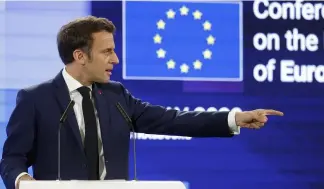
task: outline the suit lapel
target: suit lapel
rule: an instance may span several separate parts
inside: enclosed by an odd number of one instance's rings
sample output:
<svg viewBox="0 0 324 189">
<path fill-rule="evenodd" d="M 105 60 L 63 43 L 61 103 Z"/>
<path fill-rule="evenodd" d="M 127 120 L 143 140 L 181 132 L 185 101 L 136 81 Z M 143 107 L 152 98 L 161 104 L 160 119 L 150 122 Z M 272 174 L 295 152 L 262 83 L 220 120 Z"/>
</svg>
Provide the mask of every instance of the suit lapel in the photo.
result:
<svg viewBox="0 0 324 189">
<path fill-rule="evenodd" d="M 56 77 L 54 80 L 54 82 L 56 86 L 57 87 L 55 91 L 56 93 L 56 98 L 59 103 L 61 110 L 61 114 L 63 114 L 63 113 L 71 99 L 70 98 L 69 92 L 66 84 L 63 77 L 61 71 Z M 79 127 L 77 122 L 76 119 L 75 113 L 73 109 L 72 109 L 68 112 L 66 122 L 63 126 L 63 127 L 69 125 L 71 128 L 76 139 L 78 143 L 80 148 L 83 152 L 83 147 L 80 132 Z"/>
<path fill-rule="evenodd" d="M 114 127 L 112 113 L 112 108 L 114 108 L 114 102 L 116 102 L 116 100 L 115 96 L 111 91 L 107 90 L 103 90 L 100 88 L 101 84 L 96 84 L 94 88 L 93 93 L 95 97 L 95 102 L 99 117 L 101 133 L 102 143 L 104 151 L 105 160 L 109 162 L 110 160 L 114 161 L 114 157 L 116 152 L 115 150 L 116 146 L 116 141 L 118 141 L 119 140 L 115 138 L 119 136 L 118 135 L 116 131 L 116 127 Z M 106 168 L 111 171 L 107 171 L 106 179 L 108 176 L 111 172 L 112 171 L 110 166 L 106 163 Z"/>
<path fill-rule="evenodd" d="M 111 133 L 112 125 L 110 124 L 111 122 L 110 109 L 112 105 L 111 102 L 106 100 L 110 95 L 109 96 L 109 92 L 105 91 L 105 92 L 100 88 L 100 84 L 95 84 L 93 90 L 93 94 L 95 98 L 95 105 L 97 109 L 98 113 L 99 120 L 100 124 L 101 134 L 103 142 L 103 144 L 107 144 L 107 134 L 102 134 L 105 133 Z"/>
</svg>

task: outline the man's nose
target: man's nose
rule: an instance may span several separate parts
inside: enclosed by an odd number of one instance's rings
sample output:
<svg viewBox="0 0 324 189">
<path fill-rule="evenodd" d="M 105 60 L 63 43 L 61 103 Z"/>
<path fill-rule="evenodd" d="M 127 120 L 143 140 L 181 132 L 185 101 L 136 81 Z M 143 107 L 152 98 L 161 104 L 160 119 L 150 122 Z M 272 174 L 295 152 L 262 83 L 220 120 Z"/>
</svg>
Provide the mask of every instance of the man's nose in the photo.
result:
<svg viewBox="0 0 324 189">
<path fill-rule="evenodd" d="M 114 54 L 111 61 L 112 64 L 119 64 L 119 60 L 117 55 L 116 54 L 115 52 Z"/>
</svg>

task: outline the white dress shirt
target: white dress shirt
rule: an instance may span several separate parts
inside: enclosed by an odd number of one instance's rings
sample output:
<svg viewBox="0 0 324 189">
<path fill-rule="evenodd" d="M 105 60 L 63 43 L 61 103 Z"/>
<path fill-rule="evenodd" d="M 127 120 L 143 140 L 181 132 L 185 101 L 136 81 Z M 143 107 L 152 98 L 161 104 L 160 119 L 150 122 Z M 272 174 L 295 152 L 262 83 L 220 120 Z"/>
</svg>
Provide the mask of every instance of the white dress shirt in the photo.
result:
<svg viewBox="0 0 324 189">
<path fill-rule="evenodd" d="M 85 130 L 85 125 L 83 117 L 82 104 L 82 96 L 77 90 L 78 88 L 83 86 L 80 82 L 75 79 L 69 74 L 67 72 L 64 68 L 62 74 L 68 88 L 71 100 L 75 101 L 74 109 L 76 117 L 77 122 L 79 126 L 82 143 L 84 142 Z M 106 171 L 104 155 L 102 143 L 102 141 L 100 129 L 100 125 L 97 111 L 95 107 L 94 105 L 94 107 L 97 124 L 98 137 L 99 159 L 99 171 L 100 179 L 102 180 L 104 179 L 106 175 Z M 236 125 L 235 116 L 236 111 L 231 111 L 228 115 L 228 124 L 230 128 L 231 131 L 236 135 L 240 134 L 240 127 Z M 28 173 L 24 172 L 20 174 L 17 177 L 15 181 L 15 185 L 17 185 L 17 182 L 20 177 Z M 91 90 L 92 90 L 92 86 L 88 86 Z M 93 100 L 92 95 L 90 91 L 90 95 Z"/>
</svg>

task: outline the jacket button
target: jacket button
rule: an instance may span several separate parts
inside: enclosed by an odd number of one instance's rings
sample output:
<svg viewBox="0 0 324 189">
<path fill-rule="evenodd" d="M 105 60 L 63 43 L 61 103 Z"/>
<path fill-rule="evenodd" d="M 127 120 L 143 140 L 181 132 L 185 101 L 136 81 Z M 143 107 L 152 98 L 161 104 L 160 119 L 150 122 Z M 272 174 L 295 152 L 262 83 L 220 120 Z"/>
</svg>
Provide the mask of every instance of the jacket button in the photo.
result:
<svg viewBox="0 0 324 189">
<path fill-rule="evenodd" d="M 86 164 L 82 164 L 82 168 L 84 169 L 88 167 L 87 166 Z"/>
</svg>

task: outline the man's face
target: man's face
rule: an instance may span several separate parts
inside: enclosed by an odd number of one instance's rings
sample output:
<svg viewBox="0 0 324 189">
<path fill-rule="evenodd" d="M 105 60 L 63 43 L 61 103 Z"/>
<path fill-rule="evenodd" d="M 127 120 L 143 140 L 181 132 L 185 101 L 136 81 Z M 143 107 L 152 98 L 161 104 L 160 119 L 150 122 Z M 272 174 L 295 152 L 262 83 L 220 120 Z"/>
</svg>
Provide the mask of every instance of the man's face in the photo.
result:
<svg viewBox="0 0 324 189">
<path fill-rule="evenodd" d="M 115 45 L 114 41 L 113 34 L 108 32 L 103 31 L 103 32 L 94 33 L 93 36 L 93 42 L 90 54 L 90 58 L 88 57 L 84 67 L 88 78 L 90 80 L 93 82 L 103 83 L 107 83 L 110 79 L 114 65 L 119 63 L 119 60 L 114 50 L 115 49 Z"/>
</svg>

